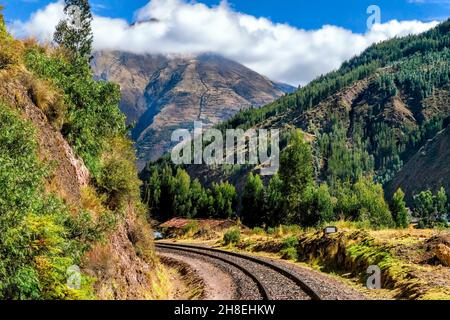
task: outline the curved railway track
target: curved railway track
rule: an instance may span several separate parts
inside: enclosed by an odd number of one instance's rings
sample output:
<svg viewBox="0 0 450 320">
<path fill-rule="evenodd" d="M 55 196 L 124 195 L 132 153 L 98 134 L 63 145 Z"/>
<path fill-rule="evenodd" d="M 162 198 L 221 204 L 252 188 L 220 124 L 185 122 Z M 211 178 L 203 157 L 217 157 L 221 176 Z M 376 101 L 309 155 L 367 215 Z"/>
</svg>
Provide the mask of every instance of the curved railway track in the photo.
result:
<svg viewBox="0 0 450 320">
<path fill-rule="evenodd" d="M 166 251 L 200 257 L 206 259 L 210 262 L 214 262 L 229 266 L 238 270 L 248 279 L 253 282 L 258 291 L 257 298 L 263 300 L 322 300 L 318 293 L 309 286 L 297 275 L 283 267 L 260 258 L 243 254 L 205 247 L 190 245 L 184 245 L 161 242 L 156 244 L 156 248 L 160 251 Z"/>
</svg>

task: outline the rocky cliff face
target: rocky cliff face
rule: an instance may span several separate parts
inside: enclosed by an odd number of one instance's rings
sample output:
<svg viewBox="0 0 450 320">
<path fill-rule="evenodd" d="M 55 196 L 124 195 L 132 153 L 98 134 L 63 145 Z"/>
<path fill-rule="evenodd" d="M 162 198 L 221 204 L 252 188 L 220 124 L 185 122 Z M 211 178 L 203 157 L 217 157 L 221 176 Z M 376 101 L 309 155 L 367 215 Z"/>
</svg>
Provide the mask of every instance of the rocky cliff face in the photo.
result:
<svg viewBox="0 0 450 320">
<path fill-rule="evenodd" d="M 137 55 L 123 52 L 97 52 L 92 65 L 97 78 L 117 83 L 121 86 L 122 96 L 121 109 L 127 115 L 129 123 L 135 123 L 133 137 L 136 142 L 140 167 L 148 161 L 157 159 L 172 146 L 170 139 L 172 131 L 179 128 L 191 129 L 194 121 L 202 121 L 207 127 L 228 119 L 242 109 L 261 106 L 271 102 L 294 88 L 287 85 L 276 83 L 237 63 L 213 54 L 205 54 L 194 56 Z"/>
</svg>

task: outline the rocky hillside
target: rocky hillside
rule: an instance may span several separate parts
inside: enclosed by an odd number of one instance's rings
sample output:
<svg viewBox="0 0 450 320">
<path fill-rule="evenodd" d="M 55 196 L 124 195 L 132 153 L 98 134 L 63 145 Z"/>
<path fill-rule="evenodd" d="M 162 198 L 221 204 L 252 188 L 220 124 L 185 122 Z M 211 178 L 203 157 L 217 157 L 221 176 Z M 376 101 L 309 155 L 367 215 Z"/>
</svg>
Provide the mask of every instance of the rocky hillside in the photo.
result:
<svg viewBox="0 0 450 320">
<path fill-rule="evenodd" d="M 405 200 L 412 204 L 412 199 L 411 195 L 417 194 L 425 189 L 429 189 L 435 192 L 443 185 L 447 190 L 450 190 L 450 125 L 447 128 L 438 134 L 432 139 L 411 158 L 401 170 L 387 186 L 386 189 L 388 195 L 393 194 L 400 186 L 409 197 Z"/>
<path fill-rule="evenodd" d="M 136 124 L 132 135 L 137 144 L 138 158 L 140 167 L 148 161 L 157 159 L 171 147 L 170 139 L 172 131 L 178 128 L 191 128 L 194 121 L 201 121 L 206 125 L 213 125 L 230 118 L 241 110 L 267 104 L 294 89 L 288 85 L 276 83 L 237 63 L 213 54 L 205 54 L 194 56 L 139 55 L 122 52 L 97 52 L 92 63 L 96 78 L 111 81 L 120 84 L 122 94 L 121 109 L 127 116 L 128 122 Z"/>
<path fill-rule="evenodd" d="M 431 187 L 436 188 L 441 184 L 447 185 L 450 178 L 445 160 L 447 151 L 443 147 L 445 133 L 433 140 L 436 146 L 430 145 L 432 158 L 421 158 L 419 150 L 445 128 L 450 111 L 450 52 L 449 41 L 450 20 L 423 34 L 391 40 L 374 45 L 360 55 L 343 64 L 340 69 L 320 77 L 301 89 L 259 109 L 244 110 L 218 128 L 245 128 L 256 127 L 281 128 L 287 132 L 292 128 L 301 128 L 313 138 L 314 153 L 317 179 L 333 185 L 335 181 L 353 179 L 362 173 L 374 175 L 376 181 L 386 186 L 393 178 L 395 187 L 403 187 L 407 192 L 407 198 L 411 200 L 412 193 Z M 193 166 L 187 169 L 194 177 L 210 177 L 215 180 L 241 181 L 248 171 L 248 167 L 222 172 L 217 168 L 204 168 Z M 396 174 L 407 164 L 404 173 Z M 417 171 L 417 176 L 413 176 L 412 167 Z M 283 135 L 282 143 L 286 143 L 286 135 Z"/>
<path fill-rule="evenodd" d="M 137 178 L 131 141 L 126 138 L 125 121 L 118 107 L 118 89 L 114 85 L 93 81 L 87 60 L 71 58 L 62 50 L 42 47 L 32 41 L 15 41 L 7 32 L 0 13 L 0 190 L 0 299 L 142 299 L 162 297 L 164 290 L 156 290 L 161 280 L 161 269 L 153 250 L 151 232 L 145 220 L 145 213 L 141 208 L 139 196 L 139 182 Z"/>
</svg>

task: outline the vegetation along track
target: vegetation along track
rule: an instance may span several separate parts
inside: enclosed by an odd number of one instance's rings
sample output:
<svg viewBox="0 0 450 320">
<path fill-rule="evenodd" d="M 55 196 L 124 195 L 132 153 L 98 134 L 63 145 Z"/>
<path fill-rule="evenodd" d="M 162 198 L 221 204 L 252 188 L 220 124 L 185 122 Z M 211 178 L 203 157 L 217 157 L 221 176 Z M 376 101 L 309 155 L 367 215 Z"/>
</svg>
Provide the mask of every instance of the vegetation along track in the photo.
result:
<svg viewBox="0 0 450 320">
<path fill-rule="evenodd" d="M 270 300 L 321 300 L 320 296 L 299 277 L 287 269 L 269 262 L 257 257 L 205 247 L 167 243 L 156 243 L 156 248 L 162 252 L 173 252 L 182 254 L 188 254 L 218 265 L 229 272 L 236 281 L 239 293 L 238 298 Z M 254 285 L 253 288 L 257 288 L 256 292 L 248 283 L 249 278 Z M 242 284 L 245 284 L 247 288 L 241 288 Z"/>
</svg>

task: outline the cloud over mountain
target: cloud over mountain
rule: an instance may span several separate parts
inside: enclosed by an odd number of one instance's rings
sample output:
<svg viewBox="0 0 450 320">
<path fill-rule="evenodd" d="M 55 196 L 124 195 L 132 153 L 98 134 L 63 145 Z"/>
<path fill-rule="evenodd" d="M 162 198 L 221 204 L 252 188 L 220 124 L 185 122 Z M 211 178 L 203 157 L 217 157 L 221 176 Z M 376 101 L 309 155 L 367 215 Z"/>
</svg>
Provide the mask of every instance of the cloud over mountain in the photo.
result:
<svg viewBox="0 0 450 320">
<path fill-rule="evenodd" d="M 418 21 L 398 21 L 394 20 L 381 24 L 377 24 L 364 34 L 358 34 L 338 26 L 326 25 L 316 30 L 303 30 L 284 24 L 275 23 L 266 18 L 256 17 L 235 11 L 224 1 L 218 6 L 210 7 L 204 4 L 179 0 L 152 0 L 135 13 L 136 23 L 130 26 L 126 20 L 95 16 L 93 25 L 94 35 L 94 47 L 99 50 L 111 49 L 139 53 L 192 54 L 204 52 L 214 52 L 241 63 L 250 68 L 275 80 L 297 85 L 306 83 L 319 75 L 339 67 L 342 62 L 361 52 L 371 44 L 394 37 L 423 32 L 435 26 L 437 22 L 426 23 Z M 44 41 L 51 40 L 55 25 L 63 16 L 63 2 L 59 1 L 48 5 L 33 14 L 28 21 L 15 21 L 11 26 L 12 31 L 17 36 L 33 36 Z"/>
</svg>

